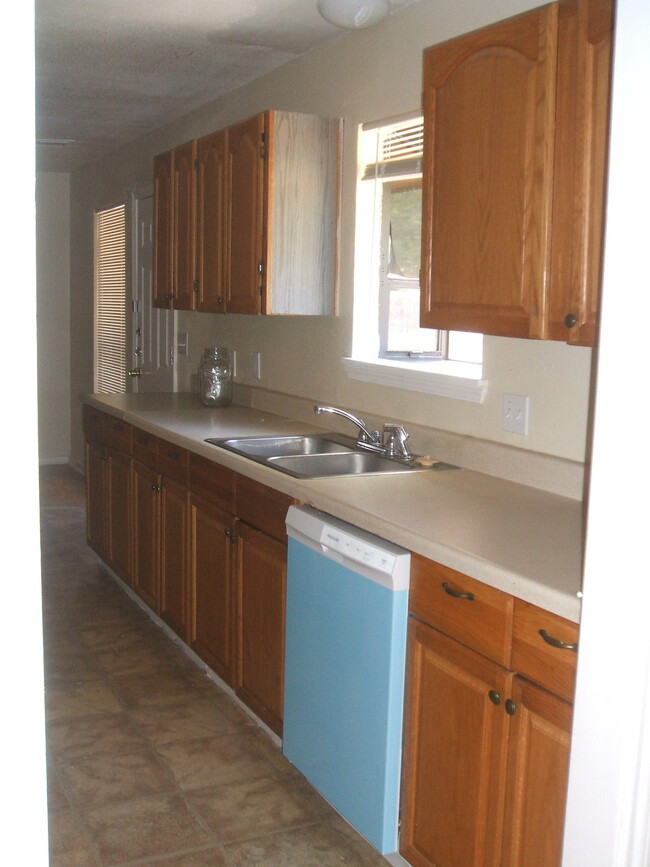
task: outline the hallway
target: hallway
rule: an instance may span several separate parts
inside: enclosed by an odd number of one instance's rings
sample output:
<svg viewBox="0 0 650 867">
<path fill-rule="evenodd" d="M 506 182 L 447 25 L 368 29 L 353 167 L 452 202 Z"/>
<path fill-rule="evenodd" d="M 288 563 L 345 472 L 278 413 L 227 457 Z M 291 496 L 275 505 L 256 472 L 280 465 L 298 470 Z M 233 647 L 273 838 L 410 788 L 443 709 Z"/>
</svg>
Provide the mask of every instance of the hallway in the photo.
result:
<svg viewBox="0 0 650 867">
<path fill-rule="evenodd" d="M 387 863 L 322 800 L 284 758 L 272 740 L 180 649 L 100 567 L 96 556 L 85 544 L 84 480 L 68 467 L 52 466 L 41 469 L 41 502 L 50 846 L 52 867 L 107 867 L 111 865 L 159 865 L 165 867 L 214 867 L 218 865 L 264 865 L 268 867 L 379 867 Z"/>
</svg>

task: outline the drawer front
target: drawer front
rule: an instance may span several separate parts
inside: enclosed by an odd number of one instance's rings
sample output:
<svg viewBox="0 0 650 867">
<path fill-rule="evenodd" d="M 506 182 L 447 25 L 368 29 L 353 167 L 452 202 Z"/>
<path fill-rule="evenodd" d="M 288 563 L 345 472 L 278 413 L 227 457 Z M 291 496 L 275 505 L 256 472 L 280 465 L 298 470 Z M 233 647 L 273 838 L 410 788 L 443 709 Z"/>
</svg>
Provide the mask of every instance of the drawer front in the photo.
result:
<svg viewBox="0 0 650 867">
<path fill-rule="evenodd" d="M 132 426 L 122 420 L 112 416 L 107 415 L 104 421 L 104 439 L 107 444 L 118 451 L 130 455 L 132 447 Z"/>
<path fill-rule="evenodd" d="M 515 599 L 512 653 L 512 667 L 514 671 L 546 688 L 569 701 L 573 701 L 577 659 L 577 648 L 579 629 L 577 624 L 531 604 Z"/>
<path fill-rule="evenodd" d="M 158 470 L 161 475 L 186 487 L 188 486 L 189 474 L 189 452 L 181 447 L 175 445 L 159 438 L 158 447 Z"/>
<path fill-rule="evenodd" d="M 192 453 L 190 457 L 190 489 L 192 493 L 232 514 L 234 510 L 235 500 L 235 471 L 203 457 Z"/>
<path fill-rule="evenodd" d="M 414 553 L 412 557 L 409 607 L 412 614 L 469 647 L 504 666 L 509 666 L 510 660 L 514 599 L 510 595 L 488 586 L 461 573 Z"/>
<path fill-rule="evenodd" d="M 156 436 L 140 429 L 134 427 L 132 442 L 132 453 L 134 458 L 143 464 L 156 472 L 158 471 L 158 445 L 159 441 Z"/>
<path fill-rule="evenodd" d="M 88 405 L 83 405 L 83 426 L 84 434 L 88 437 L 104 441 L 104 422 L 107 417 L 105 413 Z"/>
<path fill-rule="evenodd" d="M 236 514 L 243 521 L 282 542 L 287 540 L 285 520 L 289 506 L 296 501 L 288 496 L 242 475 L 236 475 Z"/>
</svg>

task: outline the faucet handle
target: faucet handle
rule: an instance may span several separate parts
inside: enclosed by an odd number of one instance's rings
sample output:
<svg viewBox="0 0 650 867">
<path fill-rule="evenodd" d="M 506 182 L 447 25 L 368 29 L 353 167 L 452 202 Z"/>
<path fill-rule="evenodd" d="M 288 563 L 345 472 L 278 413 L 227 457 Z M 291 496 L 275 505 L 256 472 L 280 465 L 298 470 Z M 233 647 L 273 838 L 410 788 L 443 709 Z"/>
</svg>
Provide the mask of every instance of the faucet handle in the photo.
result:
<svg viewBox="0 0 650 867">
<path fill-rule="evenodd" d="M 412 456 L 406 444 L 409 436 L 405 429 L 402 425 L 394 423 L 384 423 L 383 427 L 384 439 L 384 445 L 388 456 L 401 458 L 406 460 L 410 460 Z"/>
</svg>

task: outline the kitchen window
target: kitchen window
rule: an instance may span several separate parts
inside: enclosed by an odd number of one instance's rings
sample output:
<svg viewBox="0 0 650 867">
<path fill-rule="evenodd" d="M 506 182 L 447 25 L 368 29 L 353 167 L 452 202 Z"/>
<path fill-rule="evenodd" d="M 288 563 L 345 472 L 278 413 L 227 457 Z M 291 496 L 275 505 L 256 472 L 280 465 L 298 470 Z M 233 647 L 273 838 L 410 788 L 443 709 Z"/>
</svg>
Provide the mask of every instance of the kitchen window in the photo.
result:
<svg viewBox="0 0 650 867">
<path fill-rule="evenodd" d="M 126 378 L 126 329 L 125 230 L 125 205 L 118 206 L 95 213 L 95 306 L 94 329 L 94 388 L 96 392 L 109 393 L 124 393 Z"/>
<path fill-rule="evenodd" d="M 362 125 L 359 142 L 359 179 L 357 187 L 357 219 L 353 343 L 352 357 L 344 360 L 349 377 L 474 401 L 481 401 L 485 384 L 482 379 L 482 335 L 419 328 L 419 287 L 422 183 L 421 166 L 424 122 L 420 113 L 382 122 Z"/>
</svg>

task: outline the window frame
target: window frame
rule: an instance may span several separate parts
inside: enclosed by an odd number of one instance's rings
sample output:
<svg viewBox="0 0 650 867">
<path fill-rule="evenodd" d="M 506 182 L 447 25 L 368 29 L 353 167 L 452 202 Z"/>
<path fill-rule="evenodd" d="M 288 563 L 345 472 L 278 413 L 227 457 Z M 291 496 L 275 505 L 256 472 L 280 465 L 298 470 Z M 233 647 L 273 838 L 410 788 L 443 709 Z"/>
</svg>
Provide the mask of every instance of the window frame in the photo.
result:
<svg viewBox="0 0 650 867">
<path fill-rule="evenodd" d="M 381 121 L 361 125 L 358 144 L 357 209 L 355 240 L 355 266 L 353 312 L 353 347 L 351 356 L 342 359 L 348 378 L 474 402 L 482 402 L 487 389 L 487 381 L 483 379 L 483 364 L 450 360 L 439 355 L 426 358 L 404 354 L 380 356 L 379 318 L 380 312 L 380 280 L 381 234 L 378 238 L 378 187 L 388 181 L 421 176 L 421 160 L 412 156 L 396 161 L 393 165 L 370 163 L 368 159 L 368 143 L 364 133 L 420 119 L 423 114 L 419 111 Z M 447 333 L 440 331 L 439 351 L 447 348 Z M 368 329 L 368 320 L 378 321 L 376 330 Z M 386 227 L 380 224 L 379 232 L 386 232 Z M 372 188 L 365 189 L 364 183 L 372 184 Z"/>
</svg>

